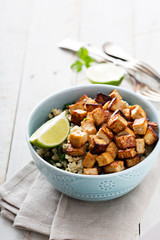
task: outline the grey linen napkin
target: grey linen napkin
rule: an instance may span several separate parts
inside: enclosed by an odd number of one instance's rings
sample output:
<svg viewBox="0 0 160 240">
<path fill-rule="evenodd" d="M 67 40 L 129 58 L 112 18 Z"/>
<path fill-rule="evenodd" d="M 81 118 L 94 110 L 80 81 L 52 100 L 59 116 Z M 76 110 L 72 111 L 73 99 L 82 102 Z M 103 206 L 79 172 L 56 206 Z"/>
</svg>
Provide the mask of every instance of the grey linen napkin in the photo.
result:
<svg viewBox="0 0 160 240">
<path fill-rule="evenodd" d="M 61 240 L 65 239 L 82 240 L 130 240 L 135 239 L 135 232 L 139 222 L 140 222 L 146 207 L 159 181 L 160 175 L 160 162 L 157 160 L 155 165 L 146 178 L 139 186 L 129 193 L 122 197 L 113 200 L 101 202 L 91 202 L 76 200 L 59 193 L 51 184 L 47 182 L 44 176 L 39 173 L 33 162 L 30 162 L 0 188 L 0 205 L 2 208 L 1 215 L 13 221 L 13 226 L 24 229 L 31 232 L 26 232 L 26 237 L 28 234 L 35 240 L 41 239 L 44 240 Z"/>
</svg>

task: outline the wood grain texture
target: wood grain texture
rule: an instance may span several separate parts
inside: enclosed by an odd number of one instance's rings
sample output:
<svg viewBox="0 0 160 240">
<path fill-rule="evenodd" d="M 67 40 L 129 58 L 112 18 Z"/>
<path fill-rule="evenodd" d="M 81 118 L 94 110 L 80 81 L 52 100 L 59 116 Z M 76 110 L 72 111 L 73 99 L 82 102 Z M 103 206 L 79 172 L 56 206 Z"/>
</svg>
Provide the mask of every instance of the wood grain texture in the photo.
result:
<svg viewBox="0 0 160 240">
<path fill-rule="evenodd" d="M 25 132 L 28 116 L 32 109 L 45 97 L 59 90 L 75 85 L 90 84 L 83 73 L 77 75 L 70 68 L 71 63 L 75 60 L 75 56 L 67 52 L 57 48 L 57 43 L 65 38 L 71 38 L 91 43 L 100 48 L 106 40 L 115 42 L 134 56 L 143 59 L 157 68 L 159 60 L 159 55 L 160 27 L 159 12 L 160 4 L 159 0 L 148 1 L 142 0 L 111 0 L 53 0 L 0 0 L 0 89 L 0 132 L 2 137 L 0 141 L 0 184 L 4 181 L 7 171 L 7 178 L 10 178 L 20 167 L 28 162 L 31 158 L 25 138 Z M 160 197 L 160 186 L 157 186 L 157 190 L 154 195 L 141 223 L 141 233 L 147 232 L 148 226 L 160 220 L 160 209 L 158 200 Z M 25 238 L 24 232 L 11 228 L 11 223 L 0 217 L 0 230 L 4 240 L 19 240 Z M 121 86 L 127 88 L 132 89 L 132 82 L 126 79 Z M 138 226 L 134 237 L 138 236 Z M 31 235 L 30 239 L 35 240 L 34 235 Z"/>
<path fill-rule="evenodd" d="M 0 185 L 5 179 L 6 173 L 10 151 L 10 146 L 14 129 L 14 124 L 21 83 L 23 68 L 24 58 L 25 56 L 28 31 L 30 20 L 30 14 L 32 5 L 30 0 L 22 0 L 24 1 L 17 0 L 15 1 L 8 0 L 4 1 L 0 1 L 0 131 L 1 135 L 0 142 L 0 181 Z"/>
</svg>

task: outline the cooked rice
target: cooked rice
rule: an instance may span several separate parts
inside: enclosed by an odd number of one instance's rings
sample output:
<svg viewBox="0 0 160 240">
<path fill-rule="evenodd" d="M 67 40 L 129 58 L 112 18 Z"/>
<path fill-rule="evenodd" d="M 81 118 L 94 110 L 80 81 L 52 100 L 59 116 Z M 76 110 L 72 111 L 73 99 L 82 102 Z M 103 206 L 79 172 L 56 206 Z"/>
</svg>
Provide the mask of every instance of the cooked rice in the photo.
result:
<svg viewBox="0 0 160 240">
<path fill-rule="evenodd" d="M 82 174 L 83 172 L 83 161 L 84 157 L 73 157 L 66 154 L 65 155 L 65 160 L 63 161 L 62 162 L 58 154 L 58 147 L 56 147 L 51 149 L 37 148 L 36 150 L 39 155 L 44 159 L 49 158 L 51 159 L 50 162 L 53 166 L 55 166 L 59 168 L 62 168 L 67 171 L 70 172 Z M 57 116 L 62 113 L 62 110 L 58 109 L 54 108 L 56 109 L 52 109 L 50 114 L 48 116 L 49 120 L 50 119 L 54 117 Z M 78 130 L 81 130 L 81 127 L 71 123 L 70 130 L 70 132 L 74 132 Z M 64 151 L 68 148 L 69 144 L 69 139 L 67 138 L 65 142 L 62 144 L 62 148 Z M 66 114 L 69 119 L 71 115 L 69 110 L 66 110 Z"/>
</svg>

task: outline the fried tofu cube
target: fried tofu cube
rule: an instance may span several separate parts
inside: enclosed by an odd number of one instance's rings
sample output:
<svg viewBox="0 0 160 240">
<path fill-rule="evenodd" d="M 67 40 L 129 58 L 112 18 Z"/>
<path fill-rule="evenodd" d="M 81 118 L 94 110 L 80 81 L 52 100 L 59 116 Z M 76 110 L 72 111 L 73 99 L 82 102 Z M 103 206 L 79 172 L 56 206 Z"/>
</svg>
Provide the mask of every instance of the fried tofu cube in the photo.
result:
<svg viewBox="0 0 160 240">
<path fill-rule="evenodd" d="M 86 95 L 82 95 L 84 96 L 81 96 L 79 100 L 76 102 L 84 102 L 82 103 L 86 102 L 87 98 L 88 99 L 90 98 Z"/>
<path fill-rule="evenodd" d="M 131 111 L 131 118 L 135 120 L 136 119 L 142 118 L 146 118 L 146 114 L 142 108 L 138 105 L 133 109 Z"/>
<path fill-rule="evenodd" d="M 149 126 L 151 126 L 154 130 L 156 133 L 158 130 L 158 124 L 155 122 L 150 122 L 149 120 L 148 125 Z"/>
<path fill-rule="evenodd" d="M 88 152 L 84 160 L 83 161 L 83 167 L 88 168 L 92 168 L 94 165 L 95 164 L 97 155 L 93 154 L 92 154 L 89 152 Z"/>
<path fill-rule="evenodd" d="M 106 102 L 103 106 L 103 109 L 106 110 L 107 110 L 110 103 L 110 101 Z"/>
<path fill-rule="evenodd" d="M 125 129 L 117 134 L 117 136 L 121 136 L 131 134 L 131 135 L 135 136 L 134 132 L 129 128 L 127 126 Z"/>
<path fill-rule="evenodd" d="M 105 152 L 100 155 L 96 157 L 96 159 L 98 163 L 98 165 L 99 167 L 104 166 L 108 164 L 109 164 L 114 161 L 114 159 L 110 153 L 109 152 Z"/>
<path fill-rule="evenodd" d="M 95 100 L 98 104 L 99 103 L 103 105 L 107 102 L 113 99 L 109 96 L 99 92 L 99 93 L 96 94 Z"/>
<path fill-rule="evenodd" d="M 124 115 L 125 115 L 128 120 L 131 120 L 131 109 L 127 108 L 125 109 L 122 110 L 122 111 Z"/>
<path fill-rule="evenodd" d="M 126 166 L 129 168 L 134 166 L 141 162 L 141 160 L 140 156 L 136 155 L 138 156 L 136 156 L 133 158 L 128 159 L 124 160 L 126 161 Z"/>
<path fill-rule="evenodd" d="M 72 110 L 71 115 L 71 122 L 77 125 L 80 125 L 81 121 L 86 117 L 87 112 L 86 111 L 77 109 L 78 110 Z"/>
<path fill-rule="evenodd" d="M 86 121 L 82 121 L 81 124 L 82 131 L 86 132 L 88 135 L 96 134 L 97 132 L 97 130 L 93 121 L 92 120 L 88 120 L 88 118 Z"/>
<path fill-rule="evenodd" d="M 122 161 L 115 161 L 103 167 L 104 172 L 107 173 L 113 173 L 121 171 L 125 169 L 124 164 L 124 162 Z"/>
<path fill-rule="evenodd" d="M 120 150 L 122 149 L 118 150 L 118 158 L 121 159 L 133 158 L 136 154 L 135 148 L 127 148 L 129 149 Z"/>
<path fill-rule="evenodd" d="M 131 148 L 136 146 L 136 141 L 134 136 L 129 134 L 130 135 L 125 135 L 116 137 L 115 139 L 117 146 L 121 149 Z"/>
<path fill-rule="evenodd" d="M 92 120 L 90 121 L 94 122 L 94 118 L 93 117 L 92 112 L 88 112 L 86 118 L 86 120 Z"/>
<path fill-rule="evenodd" d="M 114 111 L 116 111 L 118 109 L 122 110 L 121 111 L 127 107 L 126 103 L 122 100 L 117 98 L 113 98 L 110 102 L 109 106 L 108 104 L 108 109 Z"/>
<path fill-rule="evenodd" d="M 96 138 L 93 138 L 91 141 L 90 146 L 89 144 L 89 149 L 92 154 L 99 154 L 105 151 L 107 146 L 107 142 L 106 144 L 105 140 Z"/>
<path fill-rule="evenodd" d="M 118 153 L 118 147 L 117 146 L 114 142 L 110 142 L 106 149 L 106 152 L 109 152 L 112 156 L 114 159 L 115 159 Z"/>
<path fill-rule="evenodd" d="M 137 139 L 136 140 L 136 150 L 137 154 L 144 154 L 145 152 L 145 143 L 144 139 L 140 138 L 139 138 Z"/>
<path fill-rule="evenodd" d="M 92 134 L 94 135 L 89 135 L 88 138 L 88 143 L 90 144 L 93 138 L 97 138 L 96 134 Z"/>
<path fill-rule="evenodd" d="M 98 169 L 96 168 L 87 168 L 85 169 L 84 167 L 84 175 L 98 175 Z"/>
<path fill-rule="evenodd" d="M 109 129 L 105 126 L 101 128 L 100 128 L 96 135 L 97 137 L 105 140 L 108 146 L 109 142 L 110 143 L 114 136 L 111 130 Z"/>
<path fill-rule="evenodd" d="M 138 118 L 140 119 L 135 119 L 133 125 L 133 129 L 135 134 L 142 135 L 144 135 L 146 133 L 147 129 L 148 123 L 146 118 Z"/>
<path fill-rule="evenodd" d="M 88 140 L 88 134 L 85 132 L 80 131 L 82 130 L 78 130 L 69 134 L 69 140 L 72 146 L 78 148 L 82 147 Z"/>
<path fill-rule="evenodd" d="M 75 104 L 69 105 L 69 109 L 72 114 L 73 109 L 74 110 L 84 110 L 84 103 L 82 102 L 76 102 Z"/>
<path fill-rule="evenodd" d="M 121 110 L 119 109 L 116 110 L 116 112 L 115 110 L 111 116 L 112 117 L 118 114 L 122 116 L 127 122 L 128 120 Z"/>
<path fill-rule="evenodd" d="M 97 126 L 98 126 L 104 122 L 106 122 L 108 118 L 107 114 L 105 110 L 100 108 L 96 108 L 92 113 L 94 119 Z"/>
<path fill-rule="evenodd" d="M 84 156 L 86 151 L 86 147 L 84 144 L 81 148 L 77 148 L 73 147 L 70 143 L 67 149 L 66 148 L 66 153 L 71 156 Z"/>
<path fill-rule="evenodd" d="M 127 127 L 127 122 L 122 116 L 118 114 L 119 115 L 115 115 L 109 119 L 107 125 L 108 123 L 108 128 L 112 130 L 116 133 L 119 133 L 120 132 Z"/>
<path fill-rule="evenodd" d="M 146 133 L 144 137 L 144 140 L 146 144 L 151 145 L 157 141 L 158 139 L 158 135 L 157 134 L 151 126 L 149 126 Z"/>
<path fill-rule="evenodd" d="M 122 99 L 122 97 L 117 90 L 118 89 L 114 89 L 109 95 L 111 98 L 115 98 Z"/>
<path fill-rule="evenodd" d="M 86 110 L 87 112 L 91 112 L 95 109 L 98 108 L 102 108 L 102 105 L 101 104 L 93 103 L 86 103 Z"/>
<path fill-rule="evenodd" d="M 128 121 L 128 126 L 127 124 L 128 128 L 133 129 L 133 122 L 132 121 Z"/>
</svg>

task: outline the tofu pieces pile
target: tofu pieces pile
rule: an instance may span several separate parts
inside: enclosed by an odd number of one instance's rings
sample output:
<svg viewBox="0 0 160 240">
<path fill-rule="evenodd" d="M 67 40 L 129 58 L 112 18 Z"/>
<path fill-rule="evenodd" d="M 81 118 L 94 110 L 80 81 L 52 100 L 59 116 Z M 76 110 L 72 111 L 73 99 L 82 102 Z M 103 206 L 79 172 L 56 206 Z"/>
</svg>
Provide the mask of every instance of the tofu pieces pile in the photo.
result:
<svg viewBox="0 0 160 240">
<path fill-rule="evenodd" d="M 145 155 L 146 147 L 154 144 L 159 139 L 157 134 L 158 128 L 157 123 L 148 121 L 146 114 L 142 108 L 138 105 L 129 106 L 126 102 L 122 100 L 122 97 L 116 89 L 108 95 L 98 92 L 94 100 L 86 95 L 83 95 L 76 103 L 69 106 L 69 108 L 71 115 L 71 123 L 82 127 L 81 128 L 69 134 L 69 146 L 66 151 L 67 154 L 71 156 L 83 156 L 83 166 L 84 174 L 89 175 L 94 175 L 118 172 L 138 164 Z M 85 150 L 88 143 L 89 145 L 89 149 Z"/>
</svg>

